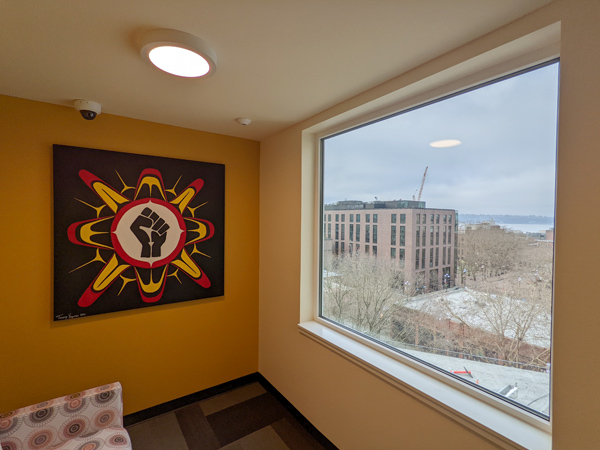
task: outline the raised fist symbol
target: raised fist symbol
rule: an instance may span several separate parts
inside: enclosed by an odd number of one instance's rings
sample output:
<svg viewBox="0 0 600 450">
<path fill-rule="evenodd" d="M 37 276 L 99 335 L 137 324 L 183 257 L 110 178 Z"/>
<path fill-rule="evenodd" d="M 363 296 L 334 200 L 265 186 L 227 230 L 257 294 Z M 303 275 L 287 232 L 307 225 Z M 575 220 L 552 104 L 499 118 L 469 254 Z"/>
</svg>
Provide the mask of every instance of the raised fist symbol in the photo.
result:
<svg viewBox="0 0 600 450">
<path fill-rule="evenodd" d="M 165 241 L 167 236 L 167 230 L 171 227 L 150 208 L 146 207 L 139 216 L 135 219 L 130 228 L 131 230 L 142 245 L 141 257 L 161 257 L 161 248 Z"/>
</svg>

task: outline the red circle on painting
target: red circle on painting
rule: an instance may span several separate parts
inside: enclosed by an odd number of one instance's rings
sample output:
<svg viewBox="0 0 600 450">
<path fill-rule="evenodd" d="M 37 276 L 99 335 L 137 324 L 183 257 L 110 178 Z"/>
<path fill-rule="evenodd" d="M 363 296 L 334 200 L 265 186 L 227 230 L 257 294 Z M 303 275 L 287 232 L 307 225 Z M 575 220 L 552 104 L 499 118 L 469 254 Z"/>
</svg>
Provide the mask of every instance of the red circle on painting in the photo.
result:
<svg viewBox="0 0 600 450">
<path fill-rule="evenodd" d="M 117 213 L 111 225 L 111 239 L 117 255 L 132 266 L 143 268 L 153 268 L 163 266 L 169 263 L 181 253 L 185 244 L 186 230 L 184 219 L 177 208 L 165 201 L 153 198 L 147 198 L 134 201 L 122 207 Z M 169 228 L 166 232 L 166 241 L 162 248 L 167 252 L 157 257 L 142 257 L 140 249 L 142 245 L 131 229 L 132 224 L 146 208 L 150 209 L 168 224 Z"/>
</svg>

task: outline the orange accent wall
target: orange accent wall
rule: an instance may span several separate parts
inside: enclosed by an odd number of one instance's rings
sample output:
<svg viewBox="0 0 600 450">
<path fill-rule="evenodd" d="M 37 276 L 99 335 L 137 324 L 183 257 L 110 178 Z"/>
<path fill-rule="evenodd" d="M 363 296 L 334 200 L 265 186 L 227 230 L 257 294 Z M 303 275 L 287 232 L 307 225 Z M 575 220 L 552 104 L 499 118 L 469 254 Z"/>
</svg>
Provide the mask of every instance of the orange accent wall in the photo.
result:
<svg viewBox="0 0 600 450">
<path fill-rule="evenodd" d="M 258 371 L 258 241 L 259 191 L 259 142 L 103 114 L 88 123 L 72 108 L 0 96 L 0 240 L 2 252 L 0 267 L 0 413 L 113 381 L 121 381 L 124 389 L 125 414 L 129 414 Z M 225 296 L 58 322 L 53 322 L 53 270 L 52 143 L 219 163 L 226 165 Z"/>
</svg>

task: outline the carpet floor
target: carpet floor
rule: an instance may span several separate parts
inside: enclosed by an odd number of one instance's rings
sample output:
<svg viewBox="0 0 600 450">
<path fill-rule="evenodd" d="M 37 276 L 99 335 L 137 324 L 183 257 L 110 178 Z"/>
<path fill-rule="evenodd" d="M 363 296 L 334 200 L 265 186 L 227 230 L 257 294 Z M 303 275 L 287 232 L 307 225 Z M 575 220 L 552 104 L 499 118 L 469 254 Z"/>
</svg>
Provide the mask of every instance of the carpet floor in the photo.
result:
<svg viewBox="0 0 600 450">
<path fill-rule="evenodd" d="M 131 437 L 134 450 L 325 450 L 336 449 L 328 442 L 321 443 L 269 392 L 257 382 L 249 384 L 126 427 Z"/>
</svg>

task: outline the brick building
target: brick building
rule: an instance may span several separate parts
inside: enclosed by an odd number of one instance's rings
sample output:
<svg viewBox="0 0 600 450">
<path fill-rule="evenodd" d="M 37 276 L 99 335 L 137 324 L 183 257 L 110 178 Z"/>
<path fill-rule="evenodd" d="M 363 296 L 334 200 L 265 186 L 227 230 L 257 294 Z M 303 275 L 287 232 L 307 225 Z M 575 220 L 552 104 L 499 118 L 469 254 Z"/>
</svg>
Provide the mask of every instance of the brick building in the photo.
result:
<svg viewBox="0 0 600 450">
<path fill-rule="evenodd" d="M 421 201 L 394 200 L 369 202 L 353 201 L 342 201 L 324 206 L 323 228 L 324 250 L 334 255 L 351 254 L 358 252 L 398 260 L 404 267 L 404 279 L 410 283 L 418 283 L 420 290 L 436 290 L 454 285 L 457 224 L 455 210 L 426 208 L 425 202 Z"/>
</svg>

